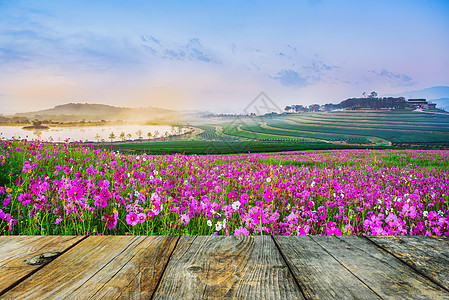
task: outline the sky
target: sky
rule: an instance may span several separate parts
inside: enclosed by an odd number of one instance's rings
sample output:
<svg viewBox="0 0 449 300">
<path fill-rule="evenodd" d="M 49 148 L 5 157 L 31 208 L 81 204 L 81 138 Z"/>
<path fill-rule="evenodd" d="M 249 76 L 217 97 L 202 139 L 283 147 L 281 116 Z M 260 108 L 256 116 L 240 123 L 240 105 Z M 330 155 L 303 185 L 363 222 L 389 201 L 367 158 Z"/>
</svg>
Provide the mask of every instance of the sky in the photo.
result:
<svg viewBox="0 0 449 300">
<path fill-rule="evenodd" d="M 151 106 L 172 109 L 208 110 L 215 112 L 242 112 L 260 92 L 264 92 L 278 108 L 293 104 L 338 103 L 346 98 L 361 96 L 363 92 L 375 91 L 382 95 L 437 86 L 449 85 L 449 1 L 413 0 L 338 1 L 326 0 L 280 1 L 233 0 L 213 1 L 120 1 L 114 0 L 78 1 L 26 1 L 0 0 L 0 114 L 46 109 L 64 103 L 99 103 L 125 107 L 146 107 Z"/>
</svg>

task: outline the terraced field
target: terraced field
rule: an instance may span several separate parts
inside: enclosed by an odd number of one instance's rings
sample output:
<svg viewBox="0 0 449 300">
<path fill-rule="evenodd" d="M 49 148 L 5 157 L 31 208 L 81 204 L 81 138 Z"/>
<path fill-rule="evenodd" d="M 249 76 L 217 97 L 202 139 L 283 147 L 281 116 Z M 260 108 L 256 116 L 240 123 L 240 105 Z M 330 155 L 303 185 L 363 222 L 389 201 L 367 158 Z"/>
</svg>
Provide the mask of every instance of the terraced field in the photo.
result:
<svg viewBox="0 0 449 300">
<path fill-rule="evenodd" d="M 431 148 L 449 148 L 449 115 L 442 115 L 410 111 L 395 110 L 397 111 L 342 111 L 326 113 L 309 113 L 282 115 L 271 117 L 256 117 L 212 125 L 199 127 L 206 131 L 201 136 L 211 140 L 222 140 L 226 136 L 235 140 L 270 141 L 279 141 L 297 143 L 323 142 L 327 143 L 351 145 L 412 147 Z"/>
<path fill-rule="evenodd" d="M 199 137 L 204 140 L 223 141 L 236 141 L 241 139 L 241 138 L 230 135 L 226 135 L 221 132 L 220 131 L 220 127 L 216 125 L 199 125 L 195 127 L 197 127 L 204 131 L 203 132 L 197 135 Z"/>
</svg>

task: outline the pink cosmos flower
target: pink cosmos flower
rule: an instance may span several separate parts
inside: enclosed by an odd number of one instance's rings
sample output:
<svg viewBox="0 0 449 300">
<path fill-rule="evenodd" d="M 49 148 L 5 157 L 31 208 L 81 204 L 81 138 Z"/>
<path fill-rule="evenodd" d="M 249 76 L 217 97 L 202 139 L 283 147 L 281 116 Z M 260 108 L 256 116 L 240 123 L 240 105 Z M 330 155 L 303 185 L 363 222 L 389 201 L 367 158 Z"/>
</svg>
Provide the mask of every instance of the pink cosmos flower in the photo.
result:
<svg viewBox="0 0 449 300">
<path fill-rule="evenodd" d="M 249 232 L 248 232 L 247 228 L 245 228 L 241 226 L 234 231 L 234 236 L 241 236 L 241 235 L 245 236 L 249 236 Z"/>
<path fill-rule="evenodd" d="M 403 216 L 407 216 L 411 218 L 415 218 L 416 214 L 416 210 L 415 206 L 410 206 L 408 203 L 403 206 L 402 213 L 405 215 Z"/>
<path fill-rule="evenodd" d="M 181 214 L 180 216 L 181 224 L 186 225 L 188 225 L 190 221 L 190 219 L 189 215 L 185 214 Z"/>
<path fill-rule="evenodd" d="M 307 225 L 303 227 L 302 226 L 298 226 L 297 229 L 297 235 L 304 236 L 308 234 L 310 230 L 310 226 Z"/>
<path fill-rule="evenodd" d="M 334 235 L 338 236 L 341 235 L 341 232 L 339 228 L 333 227 L 329 227 L 331 228 L 326 228 L 325 233 L 327 235 Z"/>
<path fill-rule="evenodd" d="M 31 203 L 32 199 L 32 196 L 29 194 L 21 194 L 19 195 L 17 200 L 23 205 L 27 205 L 27 204 Z"/>
<path fill-rule="evenodd" d="M 263 223 L 263 218 L 264 218 L 263 214 L 263 210 L 262 209 L 258 209 L 253 215 L 252 218 L 252 222 L 257 225 L 261 224 L 262 221 Z"/>
<path fill-rule="evenodd" d="M 145 222 L 146 218 L 146 214 L 144 213 L 139 213 L 137 216 L 138 222 L 141 223 Z"/>
<path fill-rule="evenodd" d="M 242 204 L 246 204 L 249 200 L 250 199 L 249 195 L 248 195 L 245 193 L 244 193 L 240 196 L 239 200 Z"/>
<path fill-rule="evenodd" d="M 31 169 L 31 168 L 29 164 L 25 164 L 23 167 L 22 171 L 23 173 L 27 173 L 32 170 Z"/>
<path fill-rule="evenodd" d="M 148 220 L 152 220 L 154 218 L 155 214 L 152 212 L 148 212 L 147 214 L 147 218 Z"/>
<path fill-rule="evenodd" d="M 265 201 L 272 203 L 271 202 L 273 201 L 274 197 L 272 193 L 268 191 L 263 194 L 264 196 Z"/>
<path fill-rule="evenodd" d="M 130 226 L 135 226 L 139 222 L 138 218 L 136 214 L 131 212 L 132 213 L 130 213 L 126 216 L 126 220 L 127 224 L 132 225 Z"/>
</svg>

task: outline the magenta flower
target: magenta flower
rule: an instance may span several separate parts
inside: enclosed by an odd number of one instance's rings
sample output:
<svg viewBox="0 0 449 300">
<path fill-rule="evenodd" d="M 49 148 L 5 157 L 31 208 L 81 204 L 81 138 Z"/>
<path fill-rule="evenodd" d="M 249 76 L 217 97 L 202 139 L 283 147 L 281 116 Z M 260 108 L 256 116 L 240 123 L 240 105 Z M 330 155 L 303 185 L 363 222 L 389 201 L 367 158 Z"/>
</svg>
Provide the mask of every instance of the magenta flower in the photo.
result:
<svg viewBox="0 0 449 300">
<path fill-rule="evenodd" d="M 265 201 L 271 203 L 273 201 L 274 197 L 272 193 L 268 191 L 264 193 L 264 197 Z"/>
<path fill-rule="evenodd" d="M 246 230 L 248 229 L 241 226 L 234 231 L 234 236 L 248 236 L 249 234 L 248 230 Z"/>
<path fill-rule="evenodd" d="M 118 218 L 118 214 L 116 213 L 114 214 L 103 214 L 101 220 L 105 222 L 105 224 L 108 228 L 110 230 L 116 229 Z"/>
<path fill-rule="evenodd" d="M 152 220 L 155 216 L 156 215 L 152 212 L 148 212 L 147 214 L 147 218 L 148 220 Z"/>
<path fill-rule="evenodd" d="M 146 214 L 144 213 L 139 213 L 137 216 L 138 222 L 141 223 L 145 222 L 146 218 Z"/>
<path fill-rule="evenodd" d="M 263 221 L 263 211 L 262 209 L 258 209 L 253 215 L 252 218 L 252 222 L 257 225 L 260 225 Z"/>
<path fill-rule="evenodd" d="M 127 214 L 126 216 L 126 220 L 127 224 L 132 225 L 130 226 L 135 226 L 139 222 L 138 218 L 136 214 L 131 212 L 132 213 Z"/>
<path fill-rule="evenodd" d="M 245 193 L 243 193 L 240 197 L 239 199 L 242 204 L 244 204 L 248 203 L 249 199 L 250 199 L 249 195 L 248 195 Z"/>
<path fill-rule="evenodd" d="M 31 171 L 31 166 L 27 163 L 23 166 L 22 171 L 23 173 L 27 173 Z"/>
<path fill-rule="evenodd" d="M 27 205 L 27 204 L 31 203 L 32 199 L 32 196 L 29 194 L 21 194 L 19 195 L 17 200 L 23 205 Z"/>
<path fill-rule="evenodd" d="M 188 225 L 190 221 L 190 219 L 189 215 L 185 214 L 181 214 L 180 217 L 181 224 L 186 225 Z"/>
</svg>

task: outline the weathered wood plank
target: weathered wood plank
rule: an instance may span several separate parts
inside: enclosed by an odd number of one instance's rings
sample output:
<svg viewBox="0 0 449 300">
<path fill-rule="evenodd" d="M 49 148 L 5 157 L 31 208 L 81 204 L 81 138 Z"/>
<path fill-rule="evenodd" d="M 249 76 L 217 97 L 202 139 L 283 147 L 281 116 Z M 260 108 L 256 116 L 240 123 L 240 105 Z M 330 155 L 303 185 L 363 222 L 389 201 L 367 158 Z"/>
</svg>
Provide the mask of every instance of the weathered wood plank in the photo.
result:
<svg viewBox="0 0 449 300">
<path fill-rule="evenodd" d="M 264 299 L 299 299 L 303 297 L 290 272 L 271 238 L 266 236 L 252 237 L 222 237 L 204 236 L 202 237 L 181 237 L 177 247 L 168 265 L 161 282 L 155 294 L 155 299 Z"/>
<path fill-rule="evenodd" d="M 449 294 L 443 289 L 426 278 L 417 273 L 412 269 L 390 254 L 380 249 L 368 240 L 360 237 L 352 236 L 347 236 L 339 238 L 335 237 L 327 237 L 313 236 L 312 238 L 324 248 L 336 259 L 352 273 L 356 276 L 368 286 L 377 294 L 383 298 L 406 299 L 449 299 Z"/>
<path fill-rule="evenodd" d="M 84 238 L 81 236 L 0 236 L 0 295 L 7 289 L 18 282 L 31 273 L 56 257 L 62 252 Z"/>
<path fill-rule="evenodd" d="M 449 245 L 449 237 L 447 236 L 429 236 L 429 238 L 439 240 L 437 241 L 448 243 Z"/>
<path fill-rule="evenodd" d="M 380 297 L 344 267 L 318 244 L 309 237 L 289 236 L 276 236 L 274 239 L 287 262 L 302 290 L 306 298 L 313 299 L 380 299 Z"/>
<path fill-rule="evenodd" d="M 369 237 L 370 240 L 379 246 L 391 253 L 398 258 L 403 261 L 414 269 L 430 278 L 449 291 L 449 244 L 438 240 L 423 236 L 409 236 L 405 237 L 397 236 L 393 236 L 389 237 Z"/>
<path fill-rule="evenodd" d="M 8 292 L 4 294 L 5 299 L 61 299 L 84 299 L 105 297 L 109 299 L 126 298 L 150 298 L 159 280 L 179 237 L 144 237 L 116 236 L 114 237 L 89 237 L 53 262 L 37 272 Z"/>
</svg>

